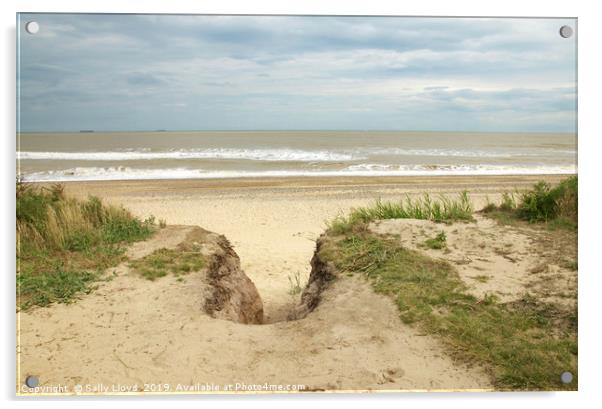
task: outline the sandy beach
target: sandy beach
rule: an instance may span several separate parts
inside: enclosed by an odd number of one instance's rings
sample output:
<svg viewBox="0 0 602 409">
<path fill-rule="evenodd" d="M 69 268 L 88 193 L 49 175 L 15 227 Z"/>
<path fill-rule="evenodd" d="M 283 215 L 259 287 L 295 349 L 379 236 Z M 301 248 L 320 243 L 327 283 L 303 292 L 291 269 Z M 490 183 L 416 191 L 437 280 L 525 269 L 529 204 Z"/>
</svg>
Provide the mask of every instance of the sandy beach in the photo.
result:
<svg viewBox="0 0 602 409">
<path fill-rule="evenodd" d="M 269 178 L 249 179 L 76 182 L 66 184 L 67 193 L 83 198 L 93 194 L 110 203 L 124 206 L 138 216 L 143 218 L 153 215 L 158 219 L 163 219 L 169 224 L 196 225 L 224 235 L 230 240 L 241 259 L 243 269 L 256 285 L 263 299 L 266 322 L 280 321 L 285 318 L 295 300 L 288 293 L 290 286 L 289 278 L 299 273 L 302 283 L 306 282 L 310 268 L 309 261 L 315 247 L 315 239 L 326 229 L 326 222 L 354 207 L 371 204 L 378 198 L 393 200 L 425 193 L 453 195 L 467 189 L 477 209 L 485 205 L 487 200 L 497 200 L 502 192 L 531 187 L 538 179 L 556 183 L 565 176 L 450 176 L 444 177 Z"/>
<path fill-rule="evenodd" d="M 92 182 L 66 183 L 66 194 L 82 197 L 95 194 L 108 203 L 123 205 L 141 218 L 152 215 L 167 222 L 167 229 L 149 242 L 149 248 L 174 247 L 183 234 L 181 225 L 198 226 L 227 236 L 240 258 L 242 269 L 254 283 L 263 301 L 265 325 L 246 325 L 210 318 L 200 312 L 199 276 L 193 274 L 182 281 L 170 276 L 153 282 L 131 275 L 123 265 L 115 270 L 114 279 L 99 284 L 98 289 L 74 303 L 35 308 L 20 315 L 21 374 L 37 374 L 49 384 L 142 384 L 151 382 L 190 385 L 197 382 L 301 384 L 308 390 L 486 390 L 493 388 L 484 369 L 459 363 L 448 357 L 439 341 L 400 321 L 396 307 L 388 298 L 375 294 L 366 282 L 350 278 L 326 293 L 320 306 L 303 320 L 286 321 L 301 295 L 291 293 L 291 283 L 298 276 L 302 287 L 306 284 L 317 237 L 324 231 L 327 221 L 351 208 L 371 203 L 378 198 L 393 200 L 426 192 L 451 196 L 467 189 L 477 209 L 498 198 L 503 191 L 530 187 L 536 180 L 559 181 L 563 177 L 495 177 L 448 177 L 324 179 L 276 179 Z M 499 269 L 517 268 L 497 253 L 494 223 L 479 220 L 475 227 L 462 228 L 456 243 L 469 249 L 449 254 L 450 261 L 476 249 L 479 257 L 489 257 Z M 473 288 L 477 294 L 499 287 L 507 288 L 509 297 L 522 291 L 528 280 L 527 270 L 536 262 L 527 249 L 517 249 L 522 274 L 500 275 L 499 280 Z M 497 236 L 501 242 L 527 246 L 530 238 L 510 232 Z M 468 243 L 477 231 L 491 238 L 478 249 Z M 479 271 L 460 268 L 460 273 L 468 282 Z M 415 236 L 425 226 L 408 224 Z M 387 230 L 386 223 L 376 229 Z"/>
</svg>

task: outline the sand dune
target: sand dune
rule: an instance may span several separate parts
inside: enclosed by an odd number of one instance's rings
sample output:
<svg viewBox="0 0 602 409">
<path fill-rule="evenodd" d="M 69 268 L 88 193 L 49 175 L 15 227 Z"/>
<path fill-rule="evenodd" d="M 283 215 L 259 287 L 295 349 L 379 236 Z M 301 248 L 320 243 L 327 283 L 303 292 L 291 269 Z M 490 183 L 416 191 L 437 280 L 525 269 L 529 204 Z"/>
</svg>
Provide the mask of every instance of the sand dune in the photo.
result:
<svg viewBox="0 0 602 409">
<path fill-rule="evenodd" d="M 268 387 L 298 388 L 308 391 L 355 390 L 482 389 L 490 386 L 482 370 L 459 365 L 446 356 L 438 342 L 399 322 L 397 307 L 388 299 L 374 293 L 365 280 L 347 279 L 325 292 L 321 305 L 305 319 L 261 325 L 248 325 L 211 317 L 202 311 L 207 287 L 204 272 L 190 273 L 182 281 L 171 275 L 151 282 L 135 274 L 123 263 L 108 273 L 109 280 L 100 283 L 97 290 L 71 305 L 54 305 L 48 308 L 36 308 L 20 314 L 20 377 L 34 374 L 40 377 L 42 385 L 62 385 L 67 393 L 193 392 L 225 392 L 230 386 L 236 391 Z M 175 247 L 192 228 L 168 227 L 151 240 L 136 244 L 129 254 L 134 260 L 162 247 Z"/>
<path fill-rule="evenodd" d="M 168 224 L 196 225 L 224 235 L 230 240 L 241 260 L 242 268 L 256 285 L 263 298 L 265 318 L 267 322 L 284 320 L 297 300 L 288 294 L 290 287 L 289 278 L 299 274 L 302 282 L 306 283 L 310 269 L 310 261 L 315 245 L 314 241 L 325 229 L 327 221 L 353 207 L 371 204 L 378 198 L 397 200 L 407 195 L 420 195 L 427 191 L 433 193 L 456 194 L 466 188 L 477 208 L 484 205 L 487 197 L 493 200 L 503 191 L 529 187 L 541 178 L 554 182 L 561 180 L 563 176 L 501 176 L 471 177 L 454 176 L 450 177 L 320 178 L 289 178 L 158 181 L 135 181 L 72 183 L 67 184 L 67 193 L 82 197 L 92 194 L 114 204 L 123 205 L 140 217 L 154 216 L 166 220 Z"/>
<path fill-rule="evenodd" d="M 324 300 L 316 310 L 300 321 L 284 321 L 300 298 L 291 294 L 290 278 L 299 273 L 302 283 L 306 283 L 316 239 L 325 227 L 325 221 L 352 207 L 368 204 L 376 198 L 391 199 L 421 192 L 428 186 L 430 191 L 451 194 L 467 188 L 477 207 L 510 187 L 530 185 L 537 177 L 458 178 L 404 178 L 395 180 L 315 181 L 293 181 L 285 186 L 278 181 L 255 181 L 243 188 L 238 181 L 101 182 L 67 184 L 67 192 L 79 196 L 98 195 L 108 202 L 122 204 L 140 217 L 153 215 L 169 224 L 196 225 L 226 235 L 241 259 L 242 268 L 255 284 L 263 300 L 266 325 L 245 325 L 212 318 L 202 312 L 198 274 L 190 274 L 182 283 L 170 276 L 151 282 L 120 270 L 114 279 L 99 284 L 99 289 L 74 304 L 37 308 L 21 314 L 21 374 L 38 374 L 43 382 L 54 384 L 120 384 L 168 383 L 186 388 L 199 384 L 223 385 L 228 384 L 301 384 L 312 390 L 486 389 L 491 387 L 487 375 L 479 368 L 468 368 L 448 358 L 437 340 L 420 334 L 418 330 L 400 323 L 397 309 L 390 300 L 374 293 L 367 284 L 358 279 L 345 280 L 324 294 Z"/>
</svg>

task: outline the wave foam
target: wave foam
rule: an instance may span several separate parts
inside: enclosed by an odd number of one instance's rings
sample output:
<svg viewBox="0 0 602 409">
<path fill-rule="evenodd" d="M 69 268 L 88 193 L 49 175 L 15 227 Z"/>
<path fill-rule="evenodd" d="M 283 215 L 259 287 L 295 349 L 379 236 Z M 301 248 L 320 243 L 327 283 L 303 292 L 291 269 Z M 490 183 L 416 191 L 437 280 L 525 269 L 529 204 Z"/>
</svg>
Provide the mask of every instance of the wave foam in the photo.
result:
<svg viewBox="0 0 602 409">
<path fill-rule="evenodd" d="M 251 171 L 209 171 L 197 169 L 181 168 L 157 169 L 142 169 L 119 166 L 106 168 L 90 167 L 81 167 L 55 171 L 36 172 L 22 175 L 24 180 L 39 182 L 82 181 L 105 180 L 141 180 L 164 179 L 203 179 L 269 177 L 303 177 L 372 176 L 428 176 L 451 175 L 527 175 L 550 174 L 573 174 L 577 172 L 576 166 L 567 166 L 511 167 L 466 165 L 452 166 L 395 166 L 363 164 L 351 166 L 340 170 L 327 170 L 317 171 L 295 170 Z"/>
<path fill-rule="evenodd" d="M 567 156 L 576 155 L 574 150 L 543 149 L 533 149 L 527 152 L 521 149 L 501 150 L 482 150 L 432 149 L 376 148 L 369 148 L 345 150 L 309 150 L 282 148 L 249 149 L 235 148 L 183 149 L 164 151 L 152 151 L 146 148 L 96 152 L 49 152 L 27 151 L 17 152 L 17 157 L 22 160 L 69 160 L 92 161 L 121 161 L 170 159 L 174 160 L 191 159 L 224 159 L 283 162 L 329 162 L 359 160 L 364 160 L 371 156 L 404 156 L 490 158 L 561 156 Z"/>
<path fill-rule="evenodd" d="M 237 149 L 217 148 L 215 149 L 190 150 L 185 149 L 153 152 L 146 149 L 138 150 L 94 152 L 47 152 L 27 151 L 17 152 L 17 158 L 23 160 L 70 160 L 103 161 L 148 160 L 167 159 L 230 159 L 264 161 L 277 161 L 321 162 L 344 161 L 362 158 L 349 153 L 325 151 L 315 151 L 288 149 Z"/>
<path fill-rule="evenodd" d="M 409 156 L 444 157 L 462 157 L 475 158 L 479 157 L 492 158 L 503 158 L 519 156 L 520 157 L 531 157 L 552 156 L 556 155 L 565 156 L 573 156 L 577 153 L 573 150 L 569 150 L 542 148 L 516 149 L 509 148 L 496 150 L 472 149 L 443 149 L 439 148 L 423 149 L 387 148 L 375 148 L 368 151 L 374 155 Z"/>
</svg>

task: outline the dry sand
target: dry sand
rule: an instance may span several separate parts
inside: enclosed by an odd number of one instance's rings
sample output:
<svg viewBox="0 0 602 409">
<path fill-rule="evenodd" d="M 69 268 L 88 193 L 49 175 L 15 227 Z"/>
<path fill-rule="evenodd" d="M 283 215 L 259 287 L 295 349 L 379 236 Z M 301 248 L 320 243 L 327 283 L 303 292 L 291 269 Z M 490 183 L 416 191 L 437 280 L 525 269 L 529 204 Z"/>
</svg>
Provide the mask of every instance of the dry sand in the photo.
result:
<svg viewBox="0 0 602 409">
<path fill-rule="evenodd" d="M 172 385 L 243 383 L 302 384 L 313 390 L 387 389 L 490 389 L 488 378 L 480 368 L 468 368 L 452 361 L 445 354 L 436 339 L 421 335 L 417 330 L 401 323 L 395 306 L 387 298 L 374 294 L 366 282 L 347 280 L 325 293 L 323 303 L 305 319 L 291 322 L 283 321 L 299 298 L 290 294 L 290 279 L 299 273 L 302 285 L 306 282 L 315 240 L 325 227 L 325 221 L 352 207 L 369 204 L 376 198 L 390 199 L 425 192 L 453 194 L 467 188 L 477 207 L 484 205 L 487 196 L 494 200 L 502 191 L 528 186 L 542 177 L 419 177 L 415 178 L 289 179 L 194 181 L 146 181 L 69 183 L 66 192 L 82 197 L 92 193 L 111 203 L 122 204 L 139 217 L 151 215 L 167 221 L 168 225 L 196 225 L 228 236 L 240 258 L 243 269 L 255 284 L 263 299 L 267 325 L 251 326 L 213 319 L 202 313 L 194 274 L 180 282 L 169 276 L 153 282 L 133 276 L 124 268 L 110 281 L 100 283 L 98 290 L 73 304 L 38 308 L 21 314 L 21 377 L 30 374 L 40 375 L 43 384 L 120 384 L 168 383 Z M 511 285 L 523 285 L 522 279 L 507 272 Z M 562 177 L 546 177 L 554 183 Z M 171 245 L 178 241 L 174 232 Z"/>
<path fill-rule="evenodd" d="M 420 251 L 433 258 L 443 259 L 453 265 L 464 283 L 468 286 L 468 291 L 479 299 L 492 294 L 500 301 L 506 303 L 520 300 L 527 292 L 537 295 L 538 299 L 569 309 L 576 308 L 577 296 L 577 272 L 565 266 L 568 260 L 576 260 L 577 253 L 576 242 L 564 241 L 562 249 L 542 249 L 541 244 L 553 236 L 550 232 L 521 225 L 517 226 L 500 226 L 496 221 L 475 213 L 475 222 L 447 225 L 424 220 L 384 220 L 371 223 L 370 228 L 374 233 L 392 236 L 398 239 L 404 247 Z M 442 249 L 431 249 L 424 245 L 426 240 L 437 236 L 442 231 L 446 236 L 446 247 Z"/>
<path fill-rule="evenodd" d="M 303 385 L 307 390 L 396 389 L 471 389 L 489 387 L 486 376 L 478 370 L 455 365 L 444 353 L 435 340 L 422 336 L 417 330 L 400 325 L 396 307 L 386 298 L 375 294 L 366 282 L 346 280 L 325 295 L 322 304 L 306 319 L 265 325 L 245 325 L 213 319 L 202 313 L 202 289 L 204 285 L 202 273 L 186 275 L 183 282 L 170 275 L 154 282 L 139 278 L 122 265 L 116 269 L 112 279 L 100 285 L 98 290 L 73 304 L 34 309 L 21 315 L 21 333 L 22 375 L 37 374 L 45 385 L 68 385 L 71 391 L 75 385 L 107 386 L 113 392 L 114 385 L 143 388 L 163 388 L 165 384 L 182 392 L 191 387 L 221 387 L 227 384 L 246 384 Z M 129 254 L 142 255 L 165 245 L 165 241 L 154 239 Z M 185 235 L 185 229 L 168 227 L 158 239 Z M 178 243 L 172 239 L 171 248 Z"/>
<path fill-rule="evenodd" d="M 303 284 L 307 281 L 316 238 L 324 231 L 327 221 L 353 207 L 367 205 L 379 198 L 397 200 L 407 194 L 421 194 L 426 191 L 436 194 L 454 194 L 467 189 L 477 208 L 484 205 L 488 196 L 493 201 L 503 191 L 529 187 L 542 177 L 525 176 L 507 177 L 470 177 L 339 178 L 241 179 L 161 181 L 136 181 L 73 183 L 67 185 L 67 192 L 80 197 L 96 195 L 108 202 L 124 206 L 140 217 L 154 216 L 166 220 L 168 224 L 195 225 L 225 235 L 231 242 L 240 258 L 243 269 L 256 285 L 262 297 L 267 322 L 284 320 L 296 300 L 288 294 L 290 287 L 289 278 L 299 274 Z M 563 178 L 550 175 L 547 180 L 554 182 Z"/>
</svg>

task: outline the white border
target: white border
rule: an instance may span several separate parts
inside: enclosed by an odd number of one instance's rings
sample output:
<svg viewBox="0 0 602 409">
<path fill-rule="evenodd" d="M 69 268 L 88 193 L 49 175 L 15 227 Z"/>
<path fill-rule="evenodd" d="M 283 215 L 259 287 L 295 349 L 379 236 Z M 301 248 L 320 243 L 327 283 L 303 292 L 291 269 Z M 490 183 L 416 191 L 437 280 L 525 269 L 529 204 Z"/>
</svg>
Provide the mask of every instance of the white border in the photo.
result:
<svg viewBox="0 0 602 409">
<path fill-rule="evenodd" d="M 596 12 L 594 1 L 548 1 L 500 0 L 494 2 L 467 0 L 441 1 L 323 0 L 252 0 L 189 1 L 179 0 L 140 0 L 136 1 L 110 0 L 84 2 L 72 0 L 24 0 L 11 4 L 6 0 L 2 3 L 2 90 L 1 107 L 3 136 L 2 219 L 4 232 L 0 246 L 5 266 L 3 277 L 2 351 L 6 354 L 0 373 L 4 399 L 14 401 L 14 269 L 14 255 L 15 93 L 15 12 L 76 12 L 254 14 L 308 14 L 474 16 L 514 16 L 579 17 L 579 148 L 580 198 L 579 295 L 580 348 L 579 371 L 580 391 L 576 393 L 436 394 L 304 395 L 292 398 L 285 396 L 158 397 L 152 398 L 85 399 L 90 406 L 113 404 L 142 404 L 153 407 L 165 406 L 168 401 L 191 405 L 219 405 L 232 406 L 239 403 L 253 407 L 280 406 L 298 407 L 323 403 L 340 403 L 352 407 L 379 405 L 422 407 L 426 405 L 468 408 L 499 408 L 527 403 L 540 406 L 565 408 L 595 402 L 600 374 L 600 297 L 602 269 L 595 255 L 600 252 L 602 228 L 599 215 L 602 204 L 600 192 L 601 159 L 600 140 L 602 136 L 600 124 L 600 76 L 602 72 L 599 42 L 602 38 L 600 14 Z M 48 407 L 80 406 L 82 401 L 47 399 L 42 403 Z M 20 399 L 19 406 L 30 406 L 37 401 Z"/>
</svg>

